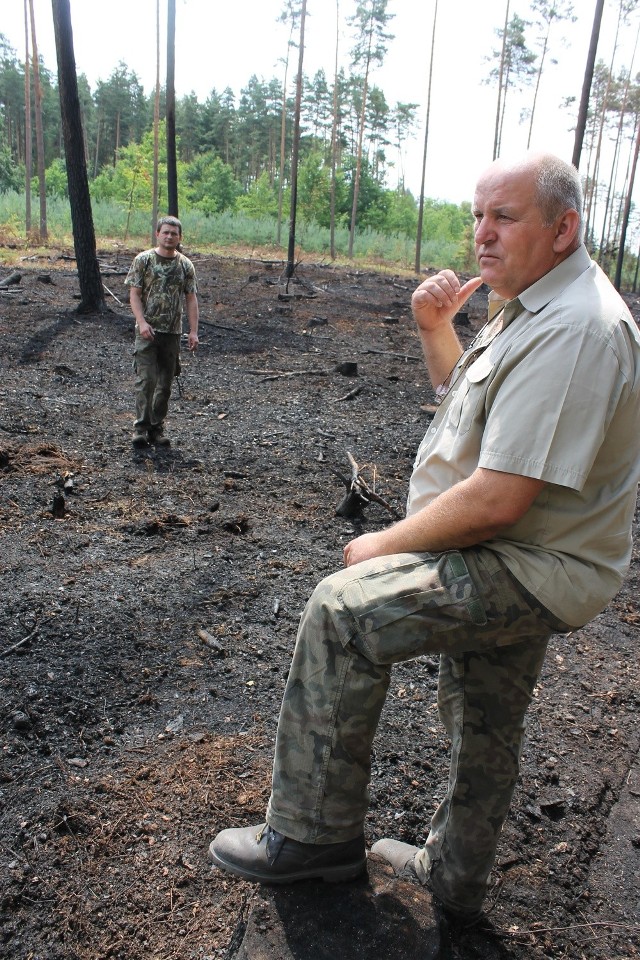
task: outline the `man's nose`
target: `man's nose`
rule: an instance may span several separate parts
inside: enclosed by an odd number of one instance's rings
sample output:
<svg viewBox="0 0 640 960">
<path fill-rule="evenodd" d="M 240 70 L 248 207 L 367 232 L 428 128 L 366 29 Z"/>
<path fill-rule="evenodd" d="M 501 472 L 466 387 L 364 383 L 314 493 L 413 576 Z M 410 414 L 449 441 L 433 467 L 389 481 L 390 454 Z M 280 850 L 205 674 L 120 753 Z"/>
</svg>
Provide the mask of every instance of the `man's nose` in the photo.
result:
<svg viewBox="0 0 640 960">
<path fill-rule="evenodd" d="M 475 243 L 479 245 L 491 241 L 495 236 L 495 232 L 490 221 L 484 217 L 480 221 L 476 222 L 475 233 L 474 235 Z"/>
</svg>

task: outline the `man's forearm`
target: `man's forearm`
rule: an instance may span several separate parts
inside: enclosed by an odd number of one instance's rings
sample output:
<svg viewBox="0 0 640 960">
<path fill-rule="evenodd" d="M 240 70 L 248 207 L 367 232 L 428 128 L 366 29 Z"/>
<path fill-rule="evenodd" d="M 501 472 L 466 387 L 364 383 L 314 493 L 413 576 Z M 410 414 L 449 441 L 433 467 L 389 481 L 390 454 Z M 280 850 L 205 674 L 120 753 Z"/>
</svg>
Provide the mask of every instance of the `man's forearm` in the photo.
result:
<svg viewBox="0 0 640 960">
<path fill-rule="evenodd" d="M 420 334 L 430 379 L 434 389 L 444 383 L 449 376 L 463 352 L 461 344 L 453 326 L 453 320 L 456 314 L 482 282 L 480 277 L 473 278 L 461 286 L 457 277 L 452 270 L 444 270 L 422 282 L 412 296 L 412 311 Z"/>
<path fill-rule="evenodd" d="M 146 322 L 144 315 L 143 305 L 141 296 L 137 288 L 130 288 L 130 304 L 138 328 L 142 323 L 143 327 Z"/>
<path fill-rule="evenodd" d="M 488 470 L 479 468 L 467 479 L 450 488 L 417 513 L 384 530 L 359 537 L 347 544 L 344 553 L 345 564 L 349 565 L 374 557 L 402 553 L 438 552 L 449 549 L 463 549 L 490 539 L 518 520 L 526 512 L 546 484 L 541 480 Z"/>
<path fill-rule="evenodd" d="M 463 353 L 463 349 L 452 325 L 448 325 L 431 332 L 420 330 L 421 342 L 430 381 L 434 390 L 446 381 Z"/>
<path fill-rule="evenodd" d="M 186 297 L 186 306 L 187 318 L 190 332 L 194 334 L 198 334 L 199 318 L 199 307 L 196 295 L 191 295 Z"/>
</svg>

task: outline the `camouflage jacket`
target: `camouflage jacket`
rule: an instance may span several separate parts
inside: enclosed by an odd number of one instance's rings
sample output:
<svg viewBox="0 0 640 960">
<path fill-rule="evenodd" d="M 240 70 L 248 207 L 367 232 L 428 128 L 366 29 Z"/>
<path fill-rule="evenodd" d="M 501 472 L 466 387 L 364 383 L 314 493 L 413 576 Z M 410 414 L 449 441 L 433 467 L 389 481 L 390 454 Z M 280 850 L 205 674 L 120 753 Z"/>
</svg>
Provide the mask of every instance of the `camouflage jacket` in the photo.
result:
<svg viewBox="0 0 640 960">
<path fill-rule="evenodd" d="M 195 270 L 190 260 L 178 251 L 173 259 L 158 255 L 153 248 L 138 254 L 134 259 L 125 281 L 128 286 L 140 288 L 145 318 L 156 332 L 180 334 L 182 329 L 182 294 L 197 293 Z"/>
</svg>

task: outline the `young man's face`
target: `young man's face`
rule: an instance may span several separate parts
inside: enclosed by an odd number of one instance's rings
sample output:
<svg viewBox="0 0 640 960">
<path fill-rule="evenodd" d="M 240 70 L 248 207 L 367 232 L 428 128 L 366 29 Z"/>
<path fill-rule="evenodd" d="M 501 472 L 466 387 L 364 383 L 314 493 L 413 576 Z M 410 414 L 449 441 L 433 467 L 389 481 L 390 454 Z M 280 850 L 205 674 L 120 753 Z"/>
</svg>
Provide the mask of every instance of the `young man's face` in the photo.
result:
<svg viewBox="0 0 640 960">
<path fill-rule="evenodd" d="M 555 248 L 559 222 L 545 227 L 542 214 L 536 202 L 534 175 L 530 169 L 490 169 L 478 183 L 474 199 L 475 235 L 475 251 L 482 279 L 502 297 L 512 299 L 551 270 L 563 258 Z"/>
<path fill-rule="evenodd" d="M 168 224 L 162 224 L 160 229 L 156 234 L 158 247 L 162 250 L 174 252 L 180 241 L 181 237 L 180 230 L 176 226 Z"/>
</svg>

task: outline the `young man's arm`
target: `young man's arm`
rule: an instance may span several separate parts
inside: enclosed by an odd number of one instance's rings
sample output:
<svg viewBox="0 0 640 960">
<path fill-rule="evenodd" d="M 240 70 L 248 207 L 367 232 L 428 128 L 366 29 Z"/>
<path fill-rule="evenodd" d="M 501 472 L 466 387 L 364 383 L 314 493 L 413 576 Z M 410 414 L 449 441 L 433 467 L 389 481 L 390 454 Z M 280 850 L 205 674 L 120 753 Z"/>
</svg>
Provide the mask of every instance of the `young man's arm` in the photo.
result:
<svg viewBox="0 0 640 960">
<path fill-rule="evenodd" d="M 153 340 L 155 335 L 153 328 L 147 322 L 144 316 L 144 311 L 142 297 L 142 288 L 132 286 L 130 289 L 130 303 L 132 311 L 134 315 L 137 327 L 142 338 L 148 340 Z"/>
<path fill-rule="evenodd" d="M 199 307 L 196 293 L 187 293 L 185 296 L 185 301 L 187 317 L 189 328 L 188 344 L 189 350 L 194 351 L 199 343 L 198 335 L 199 315 Z"/>
</svg>

